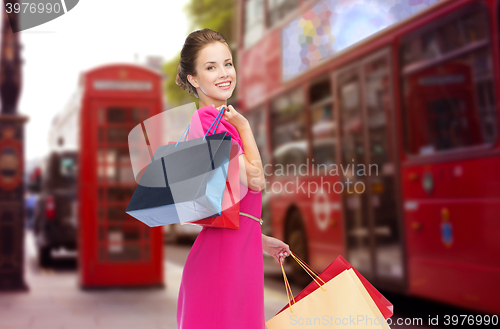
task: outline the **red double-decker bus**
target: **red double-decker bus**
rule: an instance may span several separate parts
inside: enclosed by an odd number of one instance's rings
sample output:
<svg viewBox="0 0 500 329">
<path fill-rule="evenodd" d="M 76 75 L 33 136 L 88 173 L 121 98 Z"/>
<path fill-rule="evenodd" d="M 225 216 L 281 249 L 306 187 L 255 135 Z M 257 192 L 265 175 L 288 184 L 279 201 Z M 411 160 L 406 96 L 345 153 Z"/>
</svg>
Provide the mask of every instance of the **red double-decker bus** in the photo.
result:
<svg viewBox="0 0 500 329">
<path fill-rule="evenodd" d="M 265 165 L 272 232 L 315 269 L 321 271 L 338 255 L 342 255 L 372 282 L 382 289 L 425 298 L 487 313 L 500 313 L 500 303 L 496 295 L 500 292 L 500 243 L 498 238 L 500 205 L 500 145 L 498 140 L 500 75 L 499 48 L 500 1 L 451 0 L 433 1 L 294 0 L 290 1 L 239 0 L 238 5 L 238 106 L 252 125 Z"/>
</svg>

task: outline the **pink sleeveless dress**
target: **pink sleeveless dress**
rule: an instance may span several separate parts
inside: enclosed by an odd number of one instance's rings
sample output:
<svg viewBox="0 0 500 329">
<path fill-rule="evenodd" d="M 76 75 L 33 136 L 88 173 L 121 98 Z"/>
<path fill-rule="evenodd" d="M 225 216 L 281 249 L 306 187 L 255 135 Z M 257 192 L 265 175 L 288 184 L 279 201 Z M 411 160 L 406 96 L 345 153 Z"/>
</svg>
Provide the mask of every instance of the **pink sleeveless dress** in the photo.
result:
<svg viewBox="0 0 500 329">
<path fill-rule="evenodd" d="M 240 226 L 239 230 L 212 228 L 204 227 L 193 244 L 184 267 L 177 305 L 177 324 L 179 329 L 265 329 L 264 302 L 264 282 L 261 226 L 259 222 L 246 216 L 240 215 Z M 207 106 L 197 110 L 191 119 L 191 125 L 189 131 L 189 139 L 199 138 L 203 136 L 219 112 L 215 107 Z M 249 190 L 240 202 L 240 211 L 261 219 L 262 203 L 262 192 Z M 241 140 L 235 128 L 222 117 L 219 125 L 215 133 L 220 133 L 226 131 L 240 144 L 240 154 L 243 153 Z"/>
</svg>

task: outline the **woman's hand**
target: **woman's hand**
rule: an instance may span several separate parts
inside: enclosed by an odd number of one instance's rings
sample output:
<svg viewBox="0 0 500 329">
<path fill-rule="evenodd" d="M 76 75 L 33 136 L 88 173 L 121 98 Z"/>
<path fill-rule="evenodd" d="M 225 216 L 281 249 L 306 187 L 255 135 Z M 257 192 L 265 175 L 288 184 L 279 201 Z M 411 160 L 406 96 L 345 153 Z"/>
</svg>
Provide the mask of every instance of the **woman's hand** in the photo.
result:
<svg viewBox="0 0 500 329">
<path fill-rule="evenodd" d="M 232 105 L 227 106 L 223 105 L 220 106 L 216 109 L 220 111 L 224 106 L 224 117 L 225 121 L 229 123 L 235 127 L 238 131 L 249 126 L 248 120 L 242 115 L 238 112 L 236 111 Z M 212 105 L 214 107 L 215 107 L 213 103 Z"/>
<path fill-rule="evenodd" d="M 270 255 L 279 262 L 283 262 L 285 258 L 289 256 L 291 252 L 288 245 L 282 241 L 273 237 L 265 236 L 267 235 L 262 234 L 262 240 L 263 250 Z"/>
</svg>

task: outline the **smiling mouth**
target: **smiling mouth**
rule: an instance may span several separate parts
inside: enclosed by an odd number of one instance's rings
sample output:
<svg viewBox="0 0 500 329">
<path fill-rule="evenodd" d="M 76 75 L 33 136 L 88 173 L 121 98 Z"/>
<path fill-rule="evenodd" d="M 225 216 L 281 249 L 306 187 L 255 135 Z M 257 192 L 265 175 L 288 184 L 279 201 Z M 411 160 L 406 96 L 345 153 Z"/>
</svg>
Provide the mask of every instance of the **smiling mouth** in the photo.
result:
<svg viewBox="0 0 500 329">
<path fill-rule="evenodd" d="M 222 89 L 228 89 L 231 85 L 232 82 L 230 80 L 229 82 L 219 83 L 221 84 L 216 84 L 216 86 Z"/>
</svg>

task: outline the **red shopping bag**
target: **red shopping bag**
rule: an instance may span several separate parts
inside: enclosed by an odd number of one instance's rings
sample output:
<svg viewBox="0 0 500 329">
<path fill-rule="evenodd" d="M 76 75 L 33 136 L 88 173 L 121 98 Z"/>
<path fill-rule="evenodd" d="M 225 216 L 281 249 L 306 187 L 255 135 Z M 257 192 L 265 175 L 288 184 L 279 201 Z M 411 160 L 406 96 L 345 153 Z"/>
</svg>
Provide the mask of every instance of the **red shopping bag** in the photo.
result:
<svg viewBox="0 0 500 329">
<path fill-rule="evenodd" d="M 240 205 L 239 201 L 240 195 L 239 162 L 238 153 L 239 149 L 237 143 L 231 143 L 230 158 L 228 168 L 228 172 L 226 182 L 226 186 L 223 197 L 221 215 L 206 218 L 188 223 L 207 227 L 239 229 L 239 217 Z"/>
<path fill-rule="evenodd" d="M 393 305 L 367 280 L 340 255 L 325 269 L 325 270 L 318 275 L 325 283 L 335 277 L 344 271 L 352 268 L 384 317 L 386 319 L 390 318 L 393 314 Z M 319 288 L 318 284 L 313 281 L 294 298 L 296 302 L 308 295 Z M 287 304 L 284 308 L 276 314 L 279 314 L 290 306 Z M 300 265 L 300 258 L 296 259 Z M 302 264 L 306 264 L 302 260 Z M 293 256 L 297 257 L 294 253 Z"/>
</svg>

